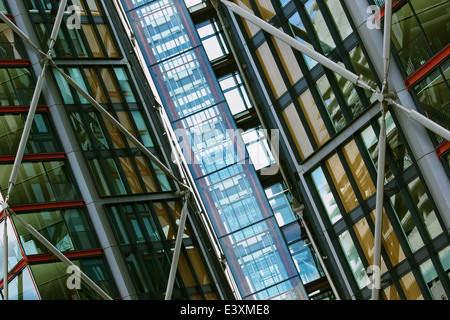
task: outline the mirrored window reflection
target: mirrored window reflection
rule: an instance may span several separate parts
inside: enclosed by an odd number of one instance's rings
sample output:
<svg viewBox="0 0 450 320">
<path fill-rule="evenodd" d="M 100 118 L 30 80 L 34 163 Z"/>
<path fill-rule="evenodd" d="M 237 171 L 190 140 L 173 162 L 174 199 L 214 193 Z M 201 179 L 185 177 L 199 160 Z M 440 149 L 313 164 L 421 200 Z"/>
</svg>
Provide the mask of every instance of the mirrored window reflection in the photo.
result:
<svg viewBox="0 0 450 320">
<path fill-rule="evenodd" d="M 360 192 L 364 200 L 366 199 L 376 192 L 376 188 L 368 171 L 364 161 L 354 140 L 352 140 L 343 147 L 343 151 L 348 164 L 355 180 L 358 186 Z"/>
<path fill-rule="evenodd" d="M 34 120 L 25 150 L 25 154 L 51 153 L 58 152 L 59 148 L 56 141 L 47 116 L 46 114 L 35 114 Z M 0 137 L 0 155 L 12 155 L 16 153 L 21 137 L 26 119 L 26 114 L 0 114 L 0 131 L 2 134 Z"/>
<path fill-rule="evenodd" d="M 39 300 L 40 298 L 38 292 L 36 291 L 35 284 L 28 266 L 25 266 L 13 279 L 9 281 L 8 286 L 8 300 L 17 300 L 22 301 Z M 4 296 L 3 288 L 0 292 L 2 300 Z"/>
<path fill-rule="evenodd" d="M 302 72 L 295 56 L 292 48 L 288 45 L 277 38 L 273 37 L 272 38 L 273 43 L 278 56 L 283 66 L 285 72 L 288 77 L 290 85 L 293 85 L 299 81 L 303 76 Z"/>
<path fill-rule="evenodd" d="M 406 235 L 411 249 L 414 252 L 424 246 L 423 240 L 422 239 L 417 228 L 417 226 L 405 201 L 402 193 L 396 193 L 391 198 L 391 203 L 392 203 L 398 218 L 401 223 L 402 228 Z"/>
<path fill-rule="evenodd" d="M 338 155 L 336 154 L 330 158 L 326 161 L 326 165 L 331 176 L 334 184 L 339 194 L 343 204 L 346 211 L 349 212 L 359 205 L 356 197 L 347 175 L 341 162 Z"/>
<path fill-rule="evenodd" d="M 441 65 L 414 86 L 414 90 L 420 102 L 422 108 L 424 112 L 429 118 L 445 128 L 450 129 L 450 103 L 449 105 L 450 97 L 450 59 L 448 59 Z M 444 142 L 441 137 L 437 136 L 439 141 Z"/>
<path fill-rule="evenodd" d="M 430 258 L 420 265 L 420 271 L 432 297 L 435 300 L 448 300 L 447 295 L 441 281 L 438 276 L 437 272 Z"/>
<path fill-rule="evenodd" d="M 346 39 L 347 37 L 353 33 L 353 30 L 348 19 L 340 2 L 340 1 L 327 0 L 323 1 L 325 2 L 332 16 L 335 23 L 335 25 L 338 30 L 342 40 Z"/>
<path fill-rule="evenodd" d="M 319 7 L 316 0 L 308 0 L 304 5 L 307 13 L 315 30 L 323 52 L 326 55 L 332 51 L 336 46 L 336 45 L 328 28 L 324 27 L 326 24 L 325 20 Z"/>
<path fill-rule="evenodd" d="M 26 68 L 0 68 L 0 106 L 29 106 L 34 92 L 34 83 L 32 80 L 31 72 Z M 40 100 L 40 104 L 43 105 L 42 100 Z"/>
<path fill-rule="evenodd" d="M 334 125 L 336 131 L 340 131 L 346 124 L 346 121 L 338 101 L 332 88 L 325 74 L 316 82 L 316 86 L 321 96 L 322 101 Z"/>
<path fill-rule="evenodd" d="M 405 255 L 403 250 L 399 242 L 396 234 L 393 229 L 391 222 L 386 213 L 383 209 L 383 214 L 382 237 L 383 235 L 382 242 L 383 246 L 389 257 L 389 259 L 392 265 L 395 266 L 397 265 L 405 259 Z M 375 223 L 375 210 L 371 214 L 372 221 Z"/>
<path fill-rule="evenodd" d="M 438 219 L 430 201 L 423 185 L 419 178 L 416 178 L 415 180 L 408 184 L 408 189 L 411 195 L 413 203 L 416 204 L 420 218 L 428 234 L 431 239 L 435 239 L 439 235 L 443 233 L 443 230 Z"/>
<path fill-rule="evenodd" d="M 303 22 L 300 17 L 300 15 L 296 11 L 289 19 L 289 25 L 291 29 L 292 33 L 297 40 L 311 49 L 314 49 L 310 38 L 306 30 Z M 317 65 L 317 61 L 314 60 L 304 54 L 303 55 L 306 63 L 310 70 L 311 69 Z"/>
<path fill-rule="evenodd" d="M 324 276 L 322 270 L 318 261 L 315 253 L 310 244 L 305 241 L 300 241 L 289 246 L 289 249 L 294 260 L 294 262 L 302 280 L 303 284 L 309 283 L 319 279 Z"/>
<path fill-rule="evenodd" d="M 46 262 L 48 263 L 33 264 L 29 266 L 34 277 L 40 295 L 43 300 L 100 300 L 101 298 L 86 285 L 81 280 L 81 289 L 71 288 L 67 285 L 69 278 L 73 273 L 67 272 L 68 268 L 63 262 Z M 101 258 L 91 258 L 82 260 L 72 260 L 73 263 L 82 270 L 85 274 L 105 291 L 109 295 L 114 298 L 116 296 L 114 285 Z"/>
<path fill-rule="evenodd" d="M 323 171 L 321 167 L 318 167 L 311 175 L 313 181 L 319 196 L 326 211 L 331 223 L 335 223 L 342 218 L 342 216 L 332 193 L 329 185 L 324 175 Z"/>
<path fill-rule="evenodd" d="M 7 233 L 8 237 L 7 241 L 8 251 L 8 272 L 10 272 L 19 262 L 23 260 L 23 258 L 20 245 L 16 236 L 15 229 L 12 225 L 11 219 L 7 217 Z M 4 224 L 5 222 L 3 218 L 0 224 L 0 247 L 2 254 L 4 251 L 4 245 L 5 247 L 4 238 Z M 2 267 L 0 271 L 0 279 L 3 279 L 4 275 L 4 256 L 3 253 L 0 257 L 0 262 Z"/>
<path fill-rule="evenodd" d="M 70 209 L 66 210 L 45 211 L 33 213 L 21 213 L 19 217 L 32 226 L 61 252 L 77 250 L 88 250 L 96 247 L 96 240 L 81 209 Z M 27 255 L 51 253 L 50 251 L 32 236 L 29 231 L 24 228 L 21 223 L 16 223 L 16 228 L 19 235 L 22 246 Z"/>
<path fill-rule="evenodd" d="M 20 168 L 16 184 L 14 188 L 15 192 L 11 194 L 10 205 L 19 204 L 44 203 L 58 201 L 64 201 L 79 200 L 79 195 L 67 171 L 66 161 L 50 161 L 48 162 L 24 162 Z M 0 185 L 5 191 L 7 188 L 9 175 L 0 175 Z M 0 172 L 11 172 L 12 164 L 2 164 L 0 167 Z"/>
<path fill-rule="evenodd" d="M 369 283 L 369 279 L 367 275 L 366 271 L 357 251 L 349 232 L 345 230 L 339 237 L 339 241 L 341 245 L 343 251 L 346 257 L 351 270 L 360 289 L 364 287 Z"/>
</svg>

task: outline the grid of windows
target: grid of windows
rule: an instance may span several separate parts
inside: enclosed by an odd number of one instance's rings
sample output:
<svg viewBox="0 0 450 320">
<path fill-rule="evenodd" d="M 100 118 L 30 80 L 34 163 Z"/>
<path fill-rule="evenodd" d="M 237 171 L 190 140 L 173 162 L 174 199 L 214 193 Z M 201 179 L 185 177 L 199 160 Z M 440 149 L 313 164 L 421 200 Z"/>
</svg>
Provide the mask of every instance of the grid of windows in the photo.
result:
<svg viewBox="0 0 450 320">
<path fill-rule="evenodd" d="M 299 166 L 305 165 L 309 171 L 301 173 L 306 182 L 305 188 L 314 194 L 309 200 L 315 203 L 311 219 L 324 221 L 326 230 L 334 232 L 330 243 L 338 252 L 338 258 L 347 261 L 346 274 L 350 278 L 353 294 L 365 298 L 371 296 L 367 287 L 369 279 L 367 271 L 373 259 L 373 237 L 378 151 L 378 139 L 380 127 L 378 116 L 374 115 L 369 125 L 352 134 L 326 155 L 322 150 L 344 130 L 349 131 L 349 126 L 372 106 L 376 98 L 372 93 L 358 88 L 339 76 L 330 72 L 308 57 L 283 45 L 245 20 L 238 19 L 239 28 L 244 31 L 242 36 L 248 49 L 249 59 L 255 61 L 257 70 L 248 70 L 250 79 L 254 71 L 262 75 L 262 85 L 268 90 L 272 104 L 277 112 L 277 117 L 265 114 L 272 125 L 278 127 L 279 122 L 297 158 Z M 387 114 L 388 150 L 386 172 L 386 193 L 383 232 L 383 295 L 384 299 L 446 298 L 450 292 L 447 261 L 448 235 L 426 187 L 394 116 Z M 291 34 L 303 43 L 328 57 L 357 74 L 361 74 L 374 87 L 379 83 L 356 33 L 342 1 L 308 1 L 236 1 L 273 25 Z M 439 90 L 447 92 L 448 88 L 445 80 L 446 64 L 442 63 L 434 72 L 415 85 L 421 101 L 429 101 L 431 91 L 439 98 Z M 408 8 L 421 12 L 422 17 L 448 5 L 445 1 L 437 1 L 430 4 L 419 1 L 405 1 Z M 438 260 L 430 247 L 431 243 L 443 252 Z M 409 261 L 420 257 L 423 266 L 419 268 Z M 440 116 L 439 111 L 428 108 L 427 112 Z M 447 44 L 435 40 L 441 45 L 434 55 Z M 445 33 L 435 34 L 433 38 L 445 37 Z M 411 54 L 411 58 L 417 58 L 418 54 Z M 423 64 L 432 57 L 428 55 Z M 412 50 L 405 50 L 405 54 L 409 54 Z M 436 19 L 434 26 L 440 24 Z"/>
</svg>

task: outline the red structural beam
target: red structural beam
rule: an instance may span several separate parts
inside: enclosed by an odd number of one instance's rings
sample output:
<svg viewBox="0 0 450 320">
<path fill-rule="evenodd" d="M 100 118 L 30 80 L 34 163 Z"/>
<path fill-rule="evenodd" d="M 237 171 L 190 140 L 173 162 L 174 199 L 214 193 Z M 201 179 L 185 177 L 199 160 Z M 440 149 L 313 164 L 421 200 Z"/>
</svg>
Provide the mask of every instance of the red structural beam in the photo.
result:
<svg viewBox="0 0 450 320">
<path fill-rule="evenodd" d="M 421 67 L 409 77 L 406 79 L 405 83 L 408 90 L 410 89 L 410 87 L 426 76 L 426 75 L 436 67 L 448 57 L 450 53 L 450 44 L 449 44 L 428 61 Z"/>
</svg>

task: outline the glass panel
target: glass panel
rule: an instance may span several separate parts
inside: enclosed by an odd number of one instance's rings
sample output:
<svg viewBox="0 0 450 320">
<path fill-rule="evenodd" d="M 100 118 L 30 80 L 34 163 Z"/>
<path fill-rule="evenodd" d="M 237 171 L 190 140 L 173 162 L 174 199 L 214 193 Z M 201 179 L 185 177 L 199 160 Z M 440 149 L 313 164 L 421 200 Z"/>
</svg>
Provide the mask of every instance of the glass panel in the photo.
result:
<svg viewBox="0 0 450 320">
<path fill-rule="evenodd" d="M 357 146 L 355 141 L 353 140 L 344 146 L 343 151 L 348 164 L 352 172 L 358 186 L 363 199 L 366 199 L 376 192 L 375 186 L 371 178 Z"/>
<path fill-rule="evenodd" d="M 81 87 L 84 91 L 89 92 L 89 91 L 86 84 L 81 72 L 82 71 L 78 68 L 70 68 L 68 69 L 70 77 Z M 78 97 L 80 100 L 81 104 L 89 104 L 89 103 L 82 95 L 77 92 Z"/>
<path fill-rule="evenodd" d="M 153 205 L 154 208 L 160 224 L 166 238 L 166 240 L 170 240 L 175 239 L 176 232 L 172 225 L 172 222 L 171 222 L 167 211 L 163 203 L 159 202 L 154 202 Z"/>
<path fill-rule="evenodd" d="M 53 69 L 53 73 L 55 77 L 59 90 L 60 94 L 61 94 L 65 104 L 74 104 L 74 100 L 72 94 L 69 84 L 67 82 L 60 73 Z"/>
<path fill-rule="evenodd" d="M 357 222 L 353 227 L 356 235 L 359 241 L 359 245 L 360 245 L 365 255 L 367 261 L 369 265 L 373 265 L 374 238 L 366 219 L 367 218 L 363 218 Z M 381 257 L 381 274 L 383 274 L 388 270 L 385 263 L 383 257 Z"/>
<path fill-rule="evenodd" d="M 3 106 L 29 106 L 34 92 L 34 85 L 32 79 L 31 74 L 29 70 L 25 68 L 7 68 L 9 69 L 2 68 L 0 71 L 0 104 Z"/>
<path fill-rule="evenodd" d="M 407 300 L 423 300 L 423 297 L 415 278 L 412 272 L 411 272 L 406 275 L 400 279 L 400 283 L 402 287 L 405 294 Z"/>
<path fill-rule="evenodd" d="M 224 237 L 220 239 L 222 245 L 226 256 L 230 257 L 240 265 L 244 277 L 238 284 L 245 296 L 253 292 L 259 291 L 276 284 L 293 276 L 297 273 L 292 261 L 288 263 L 286 257 L 290 259 L 290 255 L 286 247 L 279 245 L 279 241 L 284 241 L 281 237 L 281 235 L 274 219 L 268 219 Z"/>
<path fill-rule="evenodd" d="M 50 153 L 59 151 L 58 147 L 49 124 L 47 116 L 40 114 L 35 114 L 33 123 L 28 141 L 24 152 L 27 154 Z M 26 119 L 26 115 L 22 114 L 0 114 L 0 130 L 1 134 L 0 139 L 0 155 L 12 155 L 16 153 L 21 137 Z"/>
<path fill-rule="evenodd" d="M 8 288 L 8 300 L 20 300 L 18 301 L 27 300 L 38 300 L 40 299 L 35 287 L 35 285 L 31 275 L 31 271 L 29 269 L 27 265 L 25 268 L 21 270 L 19 274 L 9 281 Z M 3 292 L 2 288 L 1 293 L 2 299 L 4 299 Z"/>
<path fill-rule="evenodd" d="M 398 292 L 395 287 L 395 285 L 392 285 L 381 291 L 383 298 L 383 300 L 401 300 L 401 297 L 400 297 Z"/>
<path fill-rule="evenodd" d="M 133 92 L 128 76 L 124 68 L 114 68 L 114 70 L 120 86 L 122 90 L 122 94 L 124 95 L 127 102 L 132 103 L 136 103 L 136 99 Z"/>
<path fill-rule="evenodd" d="M 211 282 L 205 268 L 204 264 L 198 251 L 197 248 L 193 247 L 189 247 L 187 248 L 186 248 L 192 267 L 199 281 L 200 285 L 206 285 L 211 283 Z"/>
<path fill-rule="evenodd" d="M 112 103 L 121 103 L 122 99 L 120 95 L 116 84 L 111 71 L 109 68 L 100 68 L 100 77 L 102 80 L 104 84 L 110 99 Z"/>
<path fill-rule="evenodd" d="M 7 231 L 8 237 L 7 241 L 8 251 L 8 274 L 23 258 L 20 245 L 17 238 L 15 229 L 12 225 L 11 219 L 9 217 L 7 220 Z M 5 245 L 4 240 L 4 219 L 1 220 L 0 227 L 0 249 L 2 253 L 0 256 L 0 262 L 2 267 L 0 271 L 0 279 L 4 279 L 4 253 L 3 255 Z"/>
<path fill-rule="evenodd" d="M 331 34 L 326 26 L 325 20 L 320 10 L 316 0 L 308 0 L 305 4 L 305 9 L 311 20 L 313 26 L 316 32 L 322 49 L 325 55 L 331 52 L 336 46 Z"/>
<path fill-rule="evenodd" d="M 445 128 L 450 129 L 449 119 L 450 119 L 450 73 L 450 59 L 447 59 L 443 64 L 434 71 L 429 74 L 414 87 L 416 93 L 420 102 L 425 115 Z"/>
<path fill-rule="evenodd" d="M 23 163 L 19 171 L 15 187 L 15 192 L 11 193 L 10 205 L 19 204 L 42 203 L 57 201 L 61 201 L 78 200 L 78 195 L 74 186 L 67 176 L 65 162 L 49 162 Z M 7 188 L 9 175 L 0 175 L 0 185 L 5 191 Z M 0 165 L 0 172 L 11 172 L 12 164 Z"/>
<path fill-rule="evenodd" d="M 310 48 L 310 49 L 314 49 L 311 43 L 308 32 L 307 32 L 298 12 L 295 12 L 289 19 L 289 25 L 295 38 L 303 44 Z M 317 65 L 317 61 L 314 60 L 310 58 L 310 57 L 303 54 L 303 56 L 306 62 L 307 66 L 311 69 L 316 65 Z"/>
<path fill-rule="evenodd" d="M 352 272 L 360 289 L 364 287 L 370 282 L 363 264 L 354 245 L 353 241 L 348 231 L 344 231 L 339 237 L 339 241 L 346 257 Z"/>
<path fill-rule="evenodd" d="M 336 131 L 340 131 L 344 127 L 346 123 L 344 116 L 334 93 L 328 80 L 326 76 L 324 75 L 317 81 L 316 85 L 326 109 L 335 127 Z"/>
<path fill-rule="evenodd" d="M 178 228 L 179 224 L 181 216 L 181 212 L 182 208 L 180 204 L 180 203 L 174 201 L 171 201 L 167 202 L 168 206 L 169 206 L 171 215 L 175 221 L 175 222 Z M 191 231 L 189 229 L 187 225 L 185 225 L 184 234 L 183 232 L 183 237 L 186 238 L 192 237 Z"/>
<path fill-rule="evenodd" d="M 159 241 L 162 239 L 161 238 L 158 231 L 155 220 L 154 220 L 149 208 L 147 204 L 138 204 L 137 206 L 138 210 L 138 214 L 141 218 L 148 235 L 149 235 L 151 241 Z"/>
<path fill-rule="evenodd" d="M 126 194 L 126 190 L 124 185 L 122 179 L 115 162 L 114 159 L 108 158 L 103 160 L 105 160 L 105 166 L 107 174 L 109 177 L 112 183 L 113 190 L 115 195 Z"/>
<path fill-rule="evenodd" d="M 321 168 L 320 167 L 314 171 L 311 176 L 315 185 L 317 191 L 321 199 L 329 218 L 332 224 L 341 219 L 342 217 L 330 188 Z"/>
<path fill-rule="evenodd" d="M 265 193 L 272 209 L 275 217 L 280 227 L 296 220 L 298 220 L 292 209 L 290 196 L 287 190 L 286 191 L 282 184 L 277 184 L 272 186 L 265 189 Z"/>
<path fill-rule="evenodd" d="M 355 195 L 352 187 L 343 167 L 338 155 L 336 154 L 329 158 L 326 162 L 327 169 L 331 176 L 334 184 L 339 194 L 345 209 L 348 213 L 359 205 L 358 201 Z"/>
<path fill-rule="evenodd" d="M 287 88 L 282 77 L 268 44 L 265 42 L 255 51 L 258 57 L 264 72 L 265 76 L 268 81 L 273 93 L 277 99 L 287 91 Z"/>
<path fill-rule="evenodd" d="M 75 250 L 75 248 L 64 221 L 61 211 L 46 211 L 42 212 L 25 214 L 20 214 L 20 218 L 27 222 L 51 243 L 61 252 Z M 29 231 L 19 223 L 17 225 L 17 229 L 24 250 L 26 255 L 50 253 L 48 249 L 31 235 Z M 77 248 L 80 250 L 83 248 Z"/>
<path fill-rule="evenodd" d="M 368 83 L 371 88 L 376 88 L 377 86 L 374 75 L 360 46 L 358 45 L 353 49 L 349 53 L 350 60 L 355 70 L 355 74 L 362 75 L 364 80 Z M 377 99 L 376 94 L 369 90 L 364 89 L 366 96 L 372 104 Z"/>
<path fill-rule="evenodd" d="M 415 223 L 401 193 L 397 193 L 391 197 L 391 201 L 393 204 L 395 211 L 405 233 L 409 241 L 410 248 L 414 252 L 424 246 L 423 240 L 422 239 Z"/>
<path fill-rule="evenodd" d="M 86 24 L 82 24 L 82 28 L 84 32 L 88 42 L 90 49 L 92 53 L 93 57 L 104 57 L 100 44 L 94 30 L 94 26 Z"/>
<path fill-rule="evenodd" d="M 314 152 L 313 148 L 308 138 L 307 134 L 303 125 L 303 124 L 293 103 L 286 108 L 281 112 L 287 125 L 290 133 L 291 133 L 292 139 L 302 159 L 304 159 L 310 155 Z"/>
<path fill-rule="evenodd" d="M 100 37 L 102 40 L 106 51 L 106 55 L 111 58 L 118 58 L 119 54 L 116 48 L 111 35 L 109 29 L 106 24 L 96 24 Z"/>
<path fill-rule="evenodd" d="M 427 285 L 434 300 L 448 300 L 446 293 L 441 281 L 438 277 L 438 275 L 433 265 L 432 261 L 429 259 L 420 265 L 420 270 L 425 282 Z"/>
<path fill-rule="evenodd" d="M 139 180 L 132 162 L 130 158 L 124 157 L 119 157 L 120 163 L 124 172 L 126 179 L 127 177 L 128 184 L 130 188 L 132 193 L 143 193 L 143 190 Z"/>
<path fill-rule="evenodd" d="M 335 1 L 325 0 L 325 2 L 332 16 L 336 26 L 340 34 L 342 40 L 346 39 L 353 31 L 348 19 L 340 2 L 339 1 Z"/>
<path fill-rule="evenodd" d="M 416 0 L 411 0 L 410 2 L 420 22 L 424 32 L 428 39 L 428 42 L 433 49 L 434 54 L 438 52 L 450 42 L 450 31 L 446 28 L 442 28 L 442 24 L 444 21 L 448 22 L 448 14 L 450 11 L 450 5 L 449 1 L 443 0 L 434 0 L 430 1 Z"/>
<path fill-rule="evenodd" d="M 395 123 L 389 111 L 386 115 L 386 125 L 387 139 L 387 143 L 395 158 L 399 169 L 402 172 L 412 165 L 412 160 L 399 134 L 398 130 L 395 125 Z"/>
<path fill-rule="evenodd" d="M 327 128 L 326 128 L 315 101 L 309 89 L 300 95 L 299 100 L 300 105 L 314 136 L 315 140 L 319 147 L 329 140 L 330 137 Z"/>
<path fill-rule="evenodd" d="M 383 209 L 383 219 L 382 234 L 383 238 L 382 239 L 382 243 L 389 257 L 391 264 L 395 266 L 405 259 L 405 255 L 396 235 L 389 219 L 385 211 Z M 372 220 L 375 224 L 375 210 L 371 214 Z"/>
<path fill-rule="evenodd" d="M 247 91 L 243 84 L 241 76 L 238 72 L 236 72 L 219 79 L 219 82 L 226 100 L 232 114 L 235 115 L 253 107 L 249 99 Z"/>
<path fill-rule="evenodd" d="M 143 145 L 147 147 L 154 147 L 154 145 L 148 129 L 141 112 L 139 111 L 131 111 L 131 113 L 137 128 L 140 136 L 142 140 Z"/>
<path fill-rule="evenodd" d="M 370 125 L 368 128 L 363 131 L 362 130 L 361 136 L 362 140 L 372 159 L 375 168 L 378 168 L 378 157 L 379 153 L 378 144 L 378 139 L 372 127 Z M 394 176 L 391 169 L 389 165 L 385 165 L 385 183 L 392 180 Z"/>
<path fill-rule="evenodd" d="M 111 191 L 109 187 L 109 185 L 104 175 L 102 168 L 101 168 L 99 160 L 95 159 L 93 159 L 88 161 L 91 169 L 91 173 L 99 190 L 100 196 L 107 196 L 111 195 Z"/>
<path fill-rule="evenodd" d="M 287 75 L 289 79 L 291 85 L 293 85 L 300 80 L 304 76 L 297 61 L 293 51 L 291 47 L 277 38 L 271 37 L 278 55 L 284 68 L 284 71 Z"/>
<path fill-rule="evenodd" d="M 108 102 L 104 93 L 98 77 L 97 74 L 93 68 L 85 68 L 84 70 L 90 86 L 92 93 L 92 97 L 99 103 L 106 103 Z"/>
<path fill-rule="evenodd" d="M 155 183 L 153 175 L 148 164 L 148 163 L 144 157 L 138 156 L 140 157 L 135 157 L 136 164 L 138 168 L 139 173 L 144 183 L 147 192 L 156 192 L 159 190 L 158 189 Z"/>
<path fill-rule="evenodd" d="M 213 18 L 204 22 L 197 26 L 197 30 L 203 45 L 210 61 L 213 61 L 224 57 L 229 54 L 228 46 L 224 38 L 223 32 L 221 27 L 215 18 Z"/>
<path fill-rule="evenodd" d="M 306 284 L 319 279 L 324 276 L 316 256 L 312 248 L 310 242 L 309 244 L 303 241 L 300 241 L 296 243 L 289 246 L 290 251 L 295 264 L 302 280 L 303 284 Z"/>
<path fill-rule="evenodd" d="M 443 230 L 435 213 L 432 206 L 424 187 L 419 178 L 417 178 L 409 184 L 408 183 L 408 188 L 411 194 L 413 203 L 417 206 L 419 215 L 431 239 L 435 239 L 439 235 L 443 233 Z"/>
</svg>

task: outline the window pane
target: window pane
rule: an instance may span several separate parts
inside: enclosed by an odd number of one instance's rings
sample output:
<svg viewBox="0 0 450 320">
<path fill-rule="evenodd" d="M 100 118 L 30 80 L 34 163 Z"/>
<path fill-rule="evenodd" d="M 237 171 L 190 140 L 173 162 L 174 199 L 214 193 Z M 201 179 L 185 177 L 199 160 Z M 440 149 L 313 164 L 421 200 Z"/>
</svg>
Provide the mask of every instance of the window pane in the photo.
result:
<svg viewBox="0 0 450 320">
<path fill-rule="evenodd" d="M 410 211 L 405 202 L 402 193 L 397 193 L 391 197 L 391 201 L 394 207 L 396 213 L 404 231 L 407 237 L 412 251 L 414 252 L 424 246 L 424 244 L 422 240 L 416 225 Z"/>
<path fill-rule="evenodd" d="M 272 91 L 277 99 L 286 92 L 287 88 L 268 45 L 266 41 L 255 51 L 258 57 L 265 74 L 266 78 L 267 79 L 272 90 Z"/>
<path fill-rule="evenodd" d="M 313 153 L 313 148 L 308 138 L 307 134 L 296 109 L 294 105 L 292 104 L 284 109 L 282 113 L 292 137 L 292 139 L 302 159 L 304 159 Z"/>
<path fill-rule="evenodd" d="M 104 93 L 98 77 L 97 74 L 93 68 L 85 68 L 84 70 L 89 83 L 90 87 L 92 91 L 92 97 L 99 103 L 106 103 L 108 102 Z"/>
<path fill-rule="evenodd" d="M 125 175 L 132 193 L 143 193 L 143 190 L 135 170 L 132 162 L 130 158 L 120 157 L 119 158 L 120 162 Z"/>
<path fill-rule="evenodd" d="M 408 300 L 423 300 L 423 297 L 415 278 L 412 272 L 411 272 L 406 275 L 400 279 L 400 283 L 406 296 L 407 301 Z"/>
<path fill-rule="evenodd" d="M 104 57 L 100 44 L 94 30 L 94 28 L 92 25 L 82 24 L 82 28 L 89 44 L 90 49 L 92 53 L 93 57 Z"/>
<path fill-rule="evenodd" d="M 331 176 L 334 184 L 341 198 L 343 204 L 346 211 L 349 212 L 358 206 L 359 204 L 355 195 L 352 187 L 343 167 L 338 155 L 336 154 L 326 161 L 326 165 Z"/>
<path fill-rule="evenodd" d="M 329 115 L 333 123 L 336 130 L 337 131 L 341 130 L 345 125 L 346 123 L 344 116 L 334 93 L 328 80 L 324 74 L 317 82 L 317 88 L 321 96 L 322 100 Z"/>
<path fill-rule="evenodd" d="M 119 55 L 113 41 L 113 39 L 111 35 L 108 27 L 104 24 L 96 24 L 100 37 L 100 39 L 102 39 L 104 46 L 106 50 L 106 55 L 111 58 L 115 58 L 119 57 Z"/>
<path fill-rule="evenodd" d="M 127 102 L 131 103 L 135 103 L 136 99 L 133 93 L 128 76 L 124 68 L 114 68 L 114 70 L 123 94 L 124 95 Z"/>
<path fill-rule="evenodd" d="M 147 160 L 143 157 L 139 156 L 140 157 L 135 157 L 135 159 L 138 169 L 140 175 L 144 183 L 146 190 L 146 192 L 155 192 L 159 191 L 155 183 L 153 175 L 149 167 Z"/>
<path fill-rule="evenodd" d="M 435 238 L 444 232 L 435 213 L 432 206 L 430 201 L 425 191 L 424 187 L 419 178 L 417 178 L 409 184 L 408 188 L 411 194 L 413 203 L 417 206 L 420 217 L 431 239 Z"/>
<path fill-rule="evenodd" d="M 363 199 L 366 199 L 376 192 L 375 186 L 369 174 L 366 166 L 364 162 L 357 146 L 354 140 L 345 145 L 343 149 L 345 157 L 350 168 L 352 172 L 358 186 Z"/>
<path fill-rule="evenodd" d="M 317 191 L 321 199 L 329 218 L 330 218 L 331 223 L 334 223 L 341 219 L 342 217 L 330 188 L 323 173 L 322 168 L 318 167 L 312 174 L 313 181 L 315 185 Z"/>
<path fill-rule="evenodd" d="M 320 146 L 324 144 L 330 137 L 327 128 L 326 128 L 315 101 L 309 89 L 302 94 L 300 96 L 298 100 L 301 106 L 303 112 L 306 118 L 315 138 L 316 143 Z"/>
<path fill-rule="evenodd" d="M 339 241 L 346 257 L 352 272 L 360 289 L 364 287 L 369 283 L 369 279 L 365 270 L 362 262 L 355 247 L 350 235 L 348 231 L 346 231 L 339 236 Z"/>
</svg>

